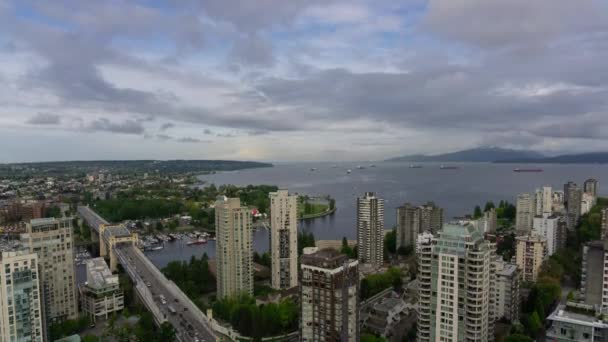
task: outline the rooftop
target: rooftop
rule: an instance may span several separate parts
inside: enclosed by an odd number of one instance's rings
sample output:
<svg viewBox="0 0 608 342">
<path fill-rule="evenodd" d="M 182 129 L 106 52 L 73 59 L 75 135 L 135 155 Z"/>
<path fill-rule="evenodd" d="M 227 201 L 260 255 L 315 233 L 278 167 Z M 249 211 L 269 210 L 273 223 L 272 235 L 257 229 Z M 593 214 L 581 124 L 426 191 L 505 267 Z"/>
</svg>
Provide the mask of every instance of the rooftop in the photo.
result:
<svg viewBox="0 0 608 342">
<path fill-rule="evenodd" d="M 33 226 L 40 225 L 44 225 L 53 224 L 59 221 L 55 218 L 41 218 L 37 219 L 32 219 L 29 223 Z"/>
<path fill-rule="evenodd" d="M 118 237 L 126 237 L 131 236 L 131 232 L 123 225 L 117 225 L 115 226 L 107 226 L 104 231 L 104 236 L 107 237 L 111 236 Z"/>
<path fill-rule="evenodd" d="M 571 303 L 569 302 L 565 305 L 559 305 L 551 314 L 548 318 L 550 320 L 570 323 L 580 325 L 591 326 L 595 327 L 608 328 L 608 323 L 598 318 L 598 314 L 591 305 Z"/>
<path fill-rule="evenodd" d="M 114 285 L 118 283 L 118 277 L 112 274 L 104 259 L 100 257 L 86 260 L 87 282 L 87 286 L 98 289 L 102 288 L 108 285 Z"/>
<path fill-rule="evenodd" d="M 513 264 L 505 264 L 503 269 L 501 271 L 497 272 L 497 275 L 502 276 L 511 276 L 517 272 L 517 265 Z"/>
<path fill-rule="evenodd" d="M 335 268 L 340 266 L 349 259 L 347 256 L 333 249 L 327 248 L 328 249 L 323 249 L 311 254 L 306 254 L 301 256 L 301 263 L 307 265 L 320 267 L 325 268 Z"/>
</svg>

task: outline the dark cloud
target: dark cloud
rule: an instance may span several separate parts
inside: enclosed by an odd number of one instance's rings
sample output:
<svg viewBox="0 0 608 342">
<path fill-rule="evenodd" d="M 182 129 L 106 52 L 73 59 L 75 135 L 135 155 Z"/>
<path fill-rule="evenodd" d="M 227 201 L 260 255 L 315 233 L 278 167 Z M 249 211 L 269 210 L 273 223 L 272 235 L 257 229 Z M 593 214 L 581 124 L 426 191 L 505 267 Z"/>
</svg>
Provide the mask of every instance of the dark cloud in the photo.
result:
<svg viewBox="0 0 608 342">
<path fill-rule="evenodd" d="M 163 134 L 158 134 L 157 133 L 156 138 L 162 141 L 172 140 L 173 138 L 171 136 Z"/>
<path fill-rule="evenodd" d="M 30 118 L 25 122 L 32 125 L 56 125 L 60 123 L 61 122 L 61 118 L 59 115 L 50 113 L 39 113 L 34 116 Z"/>
<path fill-rule="evenodd" d="M 276 61 L 273 55 L 273 51 L 271 42 L 258 34 L 249 34 L 247 36 L 237 40 L 233 46 L 232 57 L 235 61 L 241 64 L 247 64 L 255 66 L 268 67 L 273 66 Z"/>
<path fill-rule="evenodd" d="M 171 123 L 167 122 L 169 123 L 165 123 L 160 126 L 160 130 L 163 131 L 164 131 L 171 128 L 175 127 L 175 124 Z"/>
<path fill-rule="evenodd" d="M 135 134 L 139 135 L 144 133 L 144 129 L 143 125 L 139 122 L 135 120 L 126 120 L 119 123 L 113 122 L 105 118 L 101 118 L 94 121 L 87 125 L 86 128 L 93 131 L 103 131 L 115 133 L 128 134 Z"/>
<path fill-rule="evenodd" d="M 184 137 L 176 139 L 177 142 L 188 143 L 195 143 L 210 142 L 208 141 L 204 141 L 200 139 L 196 138 L 188 137 Z"/>
<path fill-rule="evenodd" d="M 513 45 L 529 45 L 533 47 L 548 45 L 555 39 L 570 35 L 579 35 L 608 28 L 608 3 L 603 1 L 587 0 L 572 1 L 568 0 L 539 0 L 535 1 L 519 0 L 502 1 L 498 0 L 471 0 L 463 1 L 441 0 L 429 1 L 428 11 L 423 20 L 423 28 L 436 33 L 443 37 L 462 41 L 484 47 L 503 47 Z"/>
<path fill-rule="evenodd" d="M 295 18 L 305 9 L 316 4 L 327 4 L 328 0 L 289 0 L 291 1 L 277 0 L 252 1 L 246 0 L 191 0 L 190 2 L 194 7 L 216 20 L 227 22 L 231 24 L 240 31 L 251 32 L 283 25 L 291 25 Z"/>
</svg>

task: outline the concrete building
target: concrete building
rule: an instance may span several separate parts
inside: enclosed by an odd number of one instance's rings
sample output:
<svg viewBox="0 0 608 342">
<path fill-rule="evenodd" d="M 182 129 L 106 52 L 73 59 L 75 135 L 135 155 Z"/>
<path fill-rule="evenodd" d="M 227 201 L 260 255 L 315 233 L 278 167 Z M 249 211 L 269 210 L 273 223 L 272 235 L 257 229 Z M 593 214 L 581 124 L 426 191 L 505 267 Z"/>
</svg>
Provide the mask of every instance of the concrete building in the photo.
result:
<svg viewBox="0 0 608 342">
<path fill-rule="evenodd" d="M 596 202 L 596 198 L 590 193 L 583 192 L 582 194 L 581 203 L 581 215 L 584 215 L 590 212 Z"/>
<path fill-rule="evenodd" d="M 297 286 L 298 282 L 298 257 L 297 238 L 298 230 L 297 226 L 298 202 L 298 195 L 289 195 L 288 190 L 279 190 L 270 194 L 270 235 L 271 273 L 271 286 L 276 289 L 287 289 Z"/>
<path fill-rule="evenodd" d="M 443 209 L 438 207 L 432 202 L 428 202 L 420 206 L 414 206 L 407 202 L 402 206 L 397 208 L 397 248 L 402 247 L 415 246 L 416 241 L 418 234 L 425 232 L 435 233 L 440 230 L 443 224 Z"/>
<path fill-rule="evenodd" d="M 358 260 L 349 260 L 347 256 L 339 253 L 332 249 L 324 249 L 311 254 L 305 254 L 301 256 L 300 276 L 300 302 L 301 306 L 300 321 L 300 341 L 359 341 L 359 291 Z"/>
<path fill-rule="evenodd" d="M 5 251 L 0 254 L 0 302 L 0 341 L 5 342 L 19 341 L 34 342 L 43 342 L 45 337 L 43 322 L 39 278 L 39 264 L 37 254 L 24 250 L 17 251 Z"/>
<path fill-rule="evenodd" d="M 496 319 L 505 318 L 512 322 L 519 320 L 520 302 L 520 273 L 517 265 L 505 262 L 501 259 L 496 262 L 495 300 L 496 306 L 495 315 Z"/>
<path fill-rule="evenodd" d="M 520 236 L 516 238 L 516 263 L 521 271 L 522 279 L 523 281 L 532 282 L 536 281 L 542 263 L 545 259 L 547 254 L 547 238 L 538 235 L 530 234 L 531 235 Z"/>
<path fill-rule="evenodd" d="M 601 305 L 608 308 L 608 293 L 605 293 L 608 283 L 608 241 L 603 241 L 599 240 L 586 243 L 583 247 L 581 267 L 582 268 L 581 277 L 581 287 L 580 292 L 584 302 L 590 305 Z"/>
<path fill-rule="evenodd" d="M 437 206 L 432 202 L 428 202 L 421 206 L 420 223 L 420 228 L 419 232 L 429 231 L 434 234 L 441 230 L 443 226 L 443 209 Z"/>
<path fill-rule="evenodd" d="M 594 198 L 598 198 L 599 188 L 599 184 L 597 180 L 592 178 L 586 180 L 583 185 L 583 192 L 591 194 Z"/>
<path fill-rule="evenodd" d="M 378 197 L 372 192 L 366 192 L 364 196 L 357 199 L 357 236 L 358 260 L 362 263 L 368 263 L 376 267 L 380 267 L 383 263 L 384 224 L 384 200 Z"/>
<path fill-rule="evenodd" d="M 420 207 L 412 205 L 409 203 L 405 203 L 405 204 L 397 208 L 397 213 L 396 238 L 397 242 L 396 245 L 397 249 L 401 247 L 407 247 L 412 246 L 416 243 L 416 239 L 419 233 L 421 233 L 420 228 Z"/>
<path fill-rule="evenodd" d="M 581 212 L 582 190 L 575 184 L 577 183 L 569 182 L 564 185 L 564 198 L 569 230 L 574 230 L 576 227 L 580 218 Z"/>
<path fill-rule="evenodd" d="M 547 255 L 551 256 L 559 249 L 564 247 L 564 241 L 563 237 L 566 232 L 564 230 L 564 225 L 560 225 L 561 216 L 549 216 L 547 213 L 542 216 L 534 217 L 533 229 L 532 233 L 545 237 L 547 241 Z"/>
<path fill-rule="evenodd" d="M 406 302 L 401 297 L 381 297 L 377 302 L 371 303 L 365 312 L 361 312 L 362 320 L 362 327 L 366 330 L 372 331 L 373 333 L 382 337 L 387 338 L 392 335 L 393 331 L 401 321 L 403 317 L 408 311 Z"/>
<path fill-rule="evenodd" d="M 491 272 L 495 245 L 484 240 L 480 232 L 471 225 L 466 226 L 447 224 L 430 243 L 421 245 L 418 255 L 418 333 L 417 342 L 444 341 L 489 341 L 493 339 L 494 323 L 494 309 L 492 287 L 495 281 L 495 273 Z"/>
<path fill-rule="evenodd" d="M 49 218 L 31 220 L 27 227 L 27 233 L 22 235 L 22 240 L 29 248 L 31 253 L 37 253 L 39 262 L 38 267 L 40 278 L 39 279 L 42 297 L 43 317 L 46 330 L 50 324 L 78 317 L 78 304 L 77 300 L 73 250 L 72 218 L 59 219 Z"/>
<path fill-rule="evenodd" d="M 123 292 L 120 288 L 118 275 L 113 275 L 104 259 L 100 257 L 86 260 L 86 271 L 87 281 L 79 287 L 82 312 L 90 318 L 92 322 L 96 322 L 101 319 L 107 320 L 114 312 L 121 312 L 124 308 L 124 296 Z"/>
<path fill-rule="evenodd" d="M 589 305 L 577 303 L 567 302 L 566 305 L 561 304 L 551 313 L 547 319 L 550 325 L 546 332 L 546 341 L 559 342 L 572 342 L 576 341 L 587 342 L 603 342 L 608 341 L 608 323 L 606 310 Z"/>
<path fill-rule="evenodd" d="M 552 213 L 553 195 L 552 188 L 548 186 L 541 187 L 543 188 L 536 189 L 535 194 L 535 216 L 551 215 Z"/>
<path fill-rule="evenodd" d="M 496 233 L 497 227 L 497 214 L 495 208 L 491 208 L 491 209 L 483 213 L 483 216 L 477 220 L 477 224 L 476 225 L 480 232 L 484 234 L 489 233 L 487 234 L 492 234 Z"/>
<path fill-rule="evenodd" d="M 124 224 L 116 225 L 110 225 L 102 224 L 99 226 L 100 240 L 99 238 L 100 246 L 100 256 L 109 259 L 110 263 L 110 269 L 113 273 L 118 271 L 118 258 L 115 252 L 115 248 L 125 246 L 136 245 L 139 240 L 137 233 L 132 233 Z"/>
<path fill-rule="evenodd" d="M 563 191 L 554 191 L 553 194 L 553 212 L 556 213 L 565 213 L 564 196 L 564 195 Z"/>
<path fill-rule="evenodd" d="M 435 236 L 429 232 L 424 232 L 420 234 L 419 233 L 417 238 L 415 251 L 418 253 L 423 245 L 430 244 L 432 240 Z"/>
<path fill-rule="evenodd" d="M 522 232 L 526 233 L 531 231 L 533 226 L 533 219 L 535 212 L 535 202 L 532 197 L 529 193 L 525 193 L 518 195 L 517 199 L 516 208 L 516 229 L 518 232 Z"/>
<path fill-rule="evenodd" d="M 215 202 L 216 248 L 217 288 L 217 297 L 221 299 L 242 294 L 253 295 L 253 275 L 252 222 L 251 212 L 247 207 L 241 206 L 240 198 L 229 198 L 222 196 Z"/>
</svg>

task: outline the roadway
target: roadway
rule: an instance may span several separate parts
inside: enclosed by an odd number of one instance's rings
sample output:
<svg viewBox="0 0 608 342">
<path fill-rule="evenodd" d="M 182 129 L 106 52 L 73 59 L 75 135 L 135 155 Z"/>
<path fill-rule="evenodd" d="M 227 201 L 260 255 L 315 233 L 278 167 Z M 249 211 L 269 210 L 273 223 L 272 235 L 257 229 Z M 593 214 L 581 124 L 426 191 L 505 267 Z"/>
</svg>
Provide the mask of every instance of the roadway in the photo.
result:
<svg viewBox="0 0 608 342">
<path fill-rule="evenodd" d="M 178 338 L 182 341 L 204 341 L 209 342 L 217 340 L 211 328 L 203 321 L 205 317 L 197 317 L 197 308 L 192 307 L 192 302 L 184 299 L 184 295 L 175 290 L 176 286 L 167 286 L 171 283 L 163 275 L 159 276 L 157 269 L 151 270 L 149 260 L 141 260 L 146 257 L 133 246 L 119 247 L 122 254 L 126 256 L 128 265 L 122 265 L 131 268 L 151 291 L 153 301 L 160 309 L 165 319 L 171 323 L 175 329 Z M 166 305 L 161 301 L 161 294 L 166 299 Z M 175 309 L 176 313 L 171 313 L 169 307 Z"/>
<path fill-rule="evenodd" d="M 104 219 L 87 206 L 78 206 L 77 210 L 79 215 L 87 222 L 89 226 L 93 229 L 99 234 L 99 226 L 102 224 L 108 225 L 109 223 Z"/>
<path fill-rule="evenodd" d="M 165 320 L 169 321 L 175 329 L 177 337 L 180 341 L 207 342 L 216 341 L 216 337 L 212 329 L 206 321 L 206 317 L 200 310 L 173 282 L 168 280 L 135 246 L 119 246 L 116 251 L 120 262 L 132 280 L 137 290 L 143 298 L 144 303 L 159 322 Z M 87 206 L 78 206 L 78 214 L 99 234 L 99 225 L 109 223 Z M 166 304 L 162 303 L 160 295 L 165 296 Z M 169 305 L 176 310 L 174 314 L 170 312 Z"/>
</svg>

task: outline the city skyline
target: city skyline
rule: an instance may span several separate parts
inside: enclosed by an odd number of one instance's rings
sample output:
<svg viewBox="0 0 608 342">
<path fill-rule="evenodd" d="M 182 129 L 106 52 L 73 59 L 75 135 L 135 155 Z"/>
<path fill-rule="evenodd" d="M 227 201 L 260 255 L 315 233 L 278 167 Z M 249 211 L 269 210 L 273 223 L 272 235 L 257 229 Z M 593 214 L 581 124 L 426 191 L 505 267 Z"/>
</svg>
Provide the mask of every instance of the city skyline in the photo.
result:
<svg viewBox="0 0 608 342">
<path fill-rule="evenodd" d="M 602 150 L 607 142 L 605 59 L 608 53 L 604 43 L 608 20 L 608 4 L 590 0 L 575 2 L 560 0 L 492 2 L 472 0 L 455 3 L 449 0 L 290 2 L 271 0 L 251 6 L 241 1 L 189 1 L 178 5 L 147 1 L 142 2 L 118 1 L 110 3 L 24 2 L 0 1 L 0 79 L 6 85 L 0 92 L 0 143 L 8 147 L 0 155 L 1 162 L 89 159 L 233 159 L 302 161 L 313 160 L 374 160 L 411 153 L 435 153 L 488 145 L 564 153 Z M 534 22 L 533 27 L 517 23 Z"/>
</svg>

